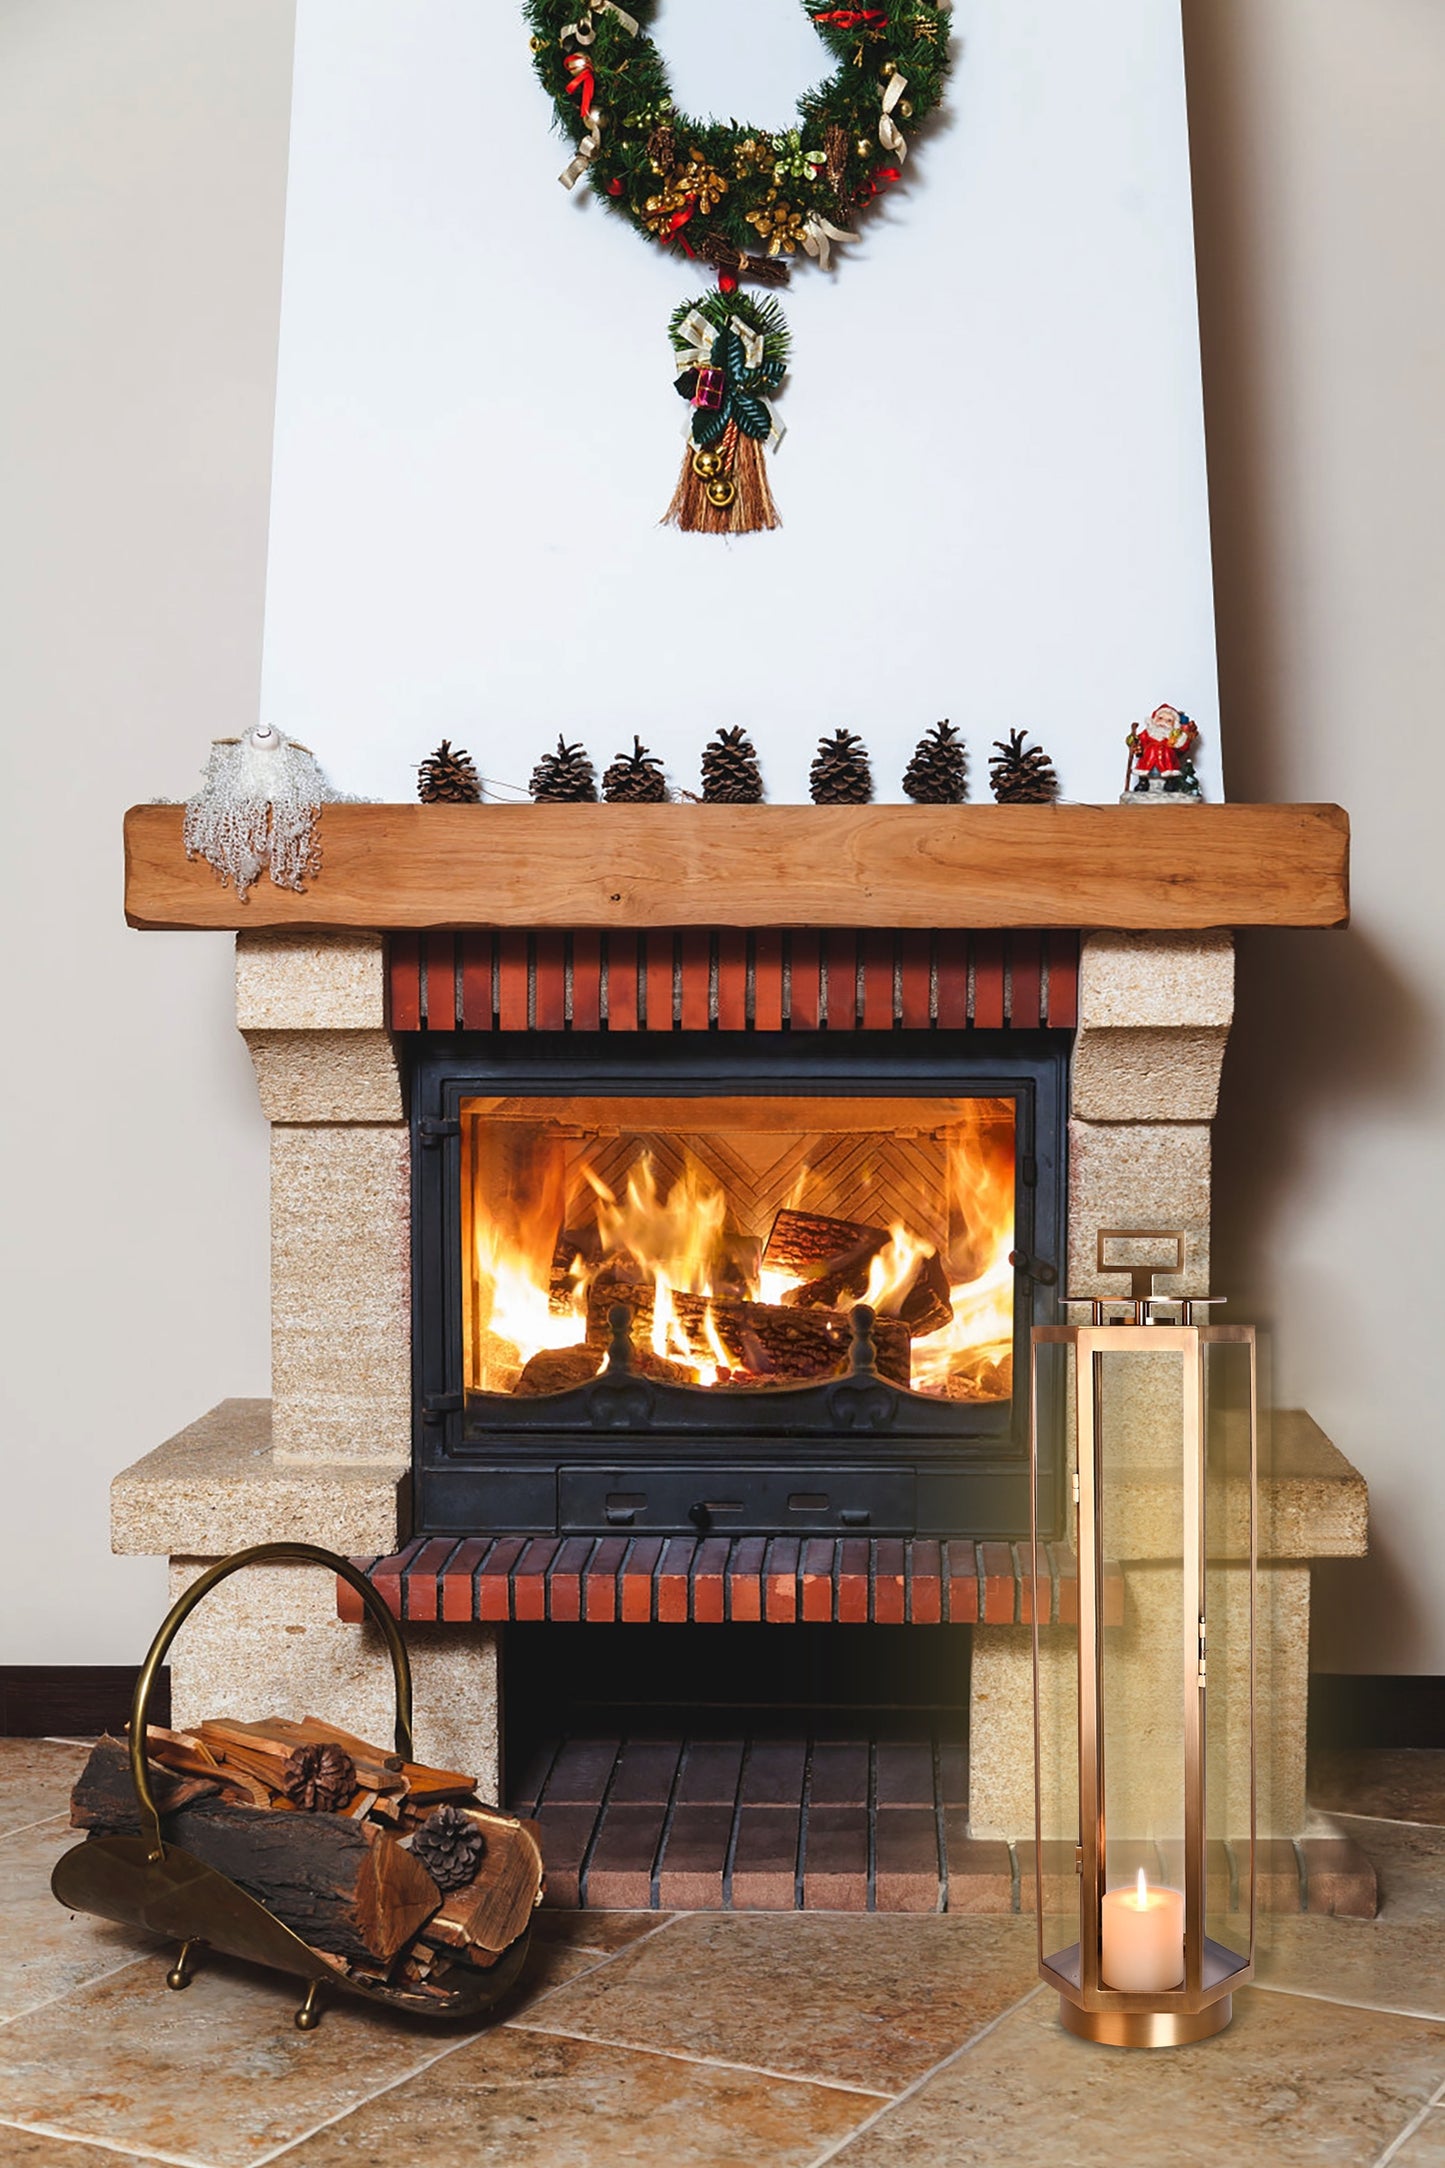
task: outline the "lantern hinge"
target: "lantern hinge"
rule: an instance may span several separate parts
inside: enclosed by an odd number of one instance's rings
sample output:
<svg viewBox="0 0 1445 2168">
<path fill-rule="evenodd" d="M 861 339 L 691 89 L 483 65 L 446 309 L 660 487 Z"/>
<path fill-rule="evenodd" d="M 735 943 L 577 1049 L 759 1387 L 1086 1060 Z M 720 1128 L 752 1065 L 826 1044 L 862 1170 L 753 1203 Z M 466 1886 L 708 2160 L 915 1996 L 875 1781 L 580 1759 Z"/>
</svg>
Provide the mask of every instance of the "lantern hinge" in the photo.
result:
<svg viewBox="0 0 1445 2168">
<path fill-rule="evenodd" d="M 1206 1687 L 1206 1640 L 1207 1628 L 1205 1619 L 1201 1617 L 1199 1621 L 1199 1643 L 1198 1676 L 1200 1687 Z"/>
<path fill-rule="evenodd" d="M 1072 1498 L 1075 1508 L 1079 1507 L 1081 1500 L 1080 1478 L 1077 1470 L 1072 1477 Z"/>
</svg>

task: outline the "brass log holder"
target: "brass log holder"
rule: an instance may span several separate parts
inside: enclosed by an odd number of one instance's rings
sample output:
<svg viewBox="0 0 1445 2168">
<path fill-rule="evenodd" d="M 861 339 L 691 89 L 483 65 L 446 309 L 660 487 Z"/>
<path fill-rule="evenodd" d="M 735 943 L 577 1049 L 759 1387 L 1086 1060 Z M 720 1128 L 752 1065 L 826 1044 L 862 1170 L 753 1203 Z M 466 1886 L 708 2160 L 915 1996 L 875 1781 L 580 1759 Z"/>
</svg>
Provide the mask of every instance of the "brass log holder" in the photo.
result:
<svg viewBox="0 0 1445 2168">
<path fill-rule="evenodd" d="M 297 2028 L 310 2031 L 319 2023 L 323 1993 L 330 1989 L 432 2018 L 473 2017 L 502 2001 L 520 1975 L 530 1941 L 529 1926 L 490 1968 L 455 1967 L 455 1988 L 446 2002 L 348 1976 L 228 1877 L 163 1837 L 146 1756 L 147 1717 L 155 1678 L 174 1637 L 188 1616 L 222 1580 L 255 1563 L 312 1563 L 350 1583 L 386 1642 L 395 1682 L 395 1752 L 412 1759 L 412 1684 L 409 1658 L 400 1626 L 381 1596 L 350 1560 L 308 1543 L 269 1543 L 243 1549 L 207 1568 L 173 1605 L 152 1642 L 137 1680 L 129 1725 L 130 1768 L 139 1809 L 140 1834 L 91 1836 L 60 1857 L 51 1876 L 52 1892 L 63 1906 L 181 1943 L 166 1981 L 173 1990 L 188 1987 L 205 1946 L 306 1981 L 306 1996 L 294 2015 Z"/>
<path fill-rule="evenodd" d="M 1035 1711 L 1035 1902 L 1039 1975 L 1059 1992 L 1061 2024 L 1083 2039 L 1120 2047 L 1171 2047 L 1209 2038 L 1230 2024 L 1233 1990 L 1254 1976 L 1256 1897 L 1255 1661 L 1258 1493 L 1258 1391 L 1254 1328 L 1209 1324 L 1206 1299 L 1158 1296 L 1153 1275 L 1183 1270 L 1183 1237 L 1151 1230 L 1103 1230 L 1097 1240 L 1098 1271 L 1130 1274 L 1128 1298 L 1066 1297 L 1089 1308 L 1090 1324 L 1035 1327 L 1032 1333 L 1033 1660 Z M 1062 1523 L 1077 1555 L 1078 1618 L 1072 1650 L 1049 1628 L 1040 1541 L 1055 1537 L 1059 1516 L 1041 1488 L 1038 1428 L 1042 1370 L 1053 1362 L 1072 1430 Z M 1141 1936 L 1151 1900 L 1174 1908 L 1183 1941 L 1146 1953 L 1161 1969 L 1128 1988 L 1109 1971 L 1126 1972 L 1120 1929 Z M 1125 1560 L 1126 1620 L 1105 1623 L 1105 1556 Z M 1173 1246 L 1172 1260 L 1151 1266 L 1106 1261 L 1107 1244 Z M 1151 1893 L 1142 1859 L 1164 1862 Z"/>
</svg>

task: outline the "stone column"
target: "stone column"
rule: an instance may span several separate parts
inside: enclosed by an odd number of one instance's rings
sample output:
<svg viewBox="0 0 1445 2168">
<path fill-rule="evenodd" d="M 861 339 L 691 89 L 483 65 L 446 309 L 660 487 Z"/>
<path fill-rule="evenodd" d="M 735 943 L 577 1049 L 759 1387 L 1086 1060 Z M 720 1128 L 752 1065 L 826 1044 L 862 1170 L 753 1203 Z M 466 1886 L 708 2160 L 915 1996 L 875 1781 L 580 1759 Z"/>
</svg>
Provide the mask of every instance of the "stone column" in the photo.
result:
<svg viewBox="0 0 1445 2168">
<path fill-rule="evenodd" d="M 397 1050 L 387 1027 L 381 935 L 256 933 L 237 937 L 237 1012 L 272 1132 L 272 1402 L 227 1402 L 115 1481 L 111 1535 L 116 1551 L 169 1554 L 173 1597 L 215 1558 L 254 1543 L 301 1539 L 350 1555 L 390 1553 L 410 1534 L 411 1417 L 409 1136 Z M 384 1646 L 373 1630 L 338 1620 L 333 1582 L 313 1568 L 285 1565 L 249 1569 L 213 1592 L 183 1629 L 172 1658 L 172 1700 L 178 1723 L 224 1714 L 319 1716 L 381 1743 L 391 1738 L 393 1688 Z M 414 1670 L 416 1750 L 427 1761 L 477 1774 L 484 1797 L 500 1793 L 496 1633 L 491 1627 L 408 1628 Z"/>
</svg>

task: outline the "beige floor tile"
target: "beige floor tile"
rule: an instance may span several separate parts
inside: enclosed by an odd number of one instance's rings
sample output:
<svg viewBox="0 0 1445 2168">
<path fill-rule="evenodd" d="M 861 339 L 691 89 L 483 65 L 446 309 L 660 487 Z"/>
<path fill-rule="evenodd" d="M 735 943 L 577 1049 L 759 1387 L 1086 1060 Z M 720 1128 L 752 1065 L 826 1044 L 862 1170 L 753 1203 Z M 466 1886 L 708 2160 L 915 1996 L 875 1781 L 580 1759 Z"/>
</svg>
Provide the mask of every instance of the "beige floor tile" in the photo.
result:
<svg viewBox="0 0 1445 2168">
<path fill-rule="evenodd" d="M 1256 1981 L 1262 1986 L 1416 2016 L 1445 2019 L 1445 1919 L 1407 1919 L 1397 1923 L 1308 1916 L 1261 1917 L 1257 1945 Z"/>
<path fill-rule="evenodd" d="M 52 2000 L 156 1947 L 154 1941 L 140 1933 L 65 1910 L 50 1892 L 49 1878 L 57 1859 L 81 1839 L 63 1820 L 54 1819 L 0 1838 L 0 1919 L 3 1923 L 3 1959 L 0 1963 L 0 2019 L 8 2018 Z"/>
<path fill-rule="evenodd" d="M 800 2168 L 864 2120 L 877 2107 L 873 2097 L 578 2040 L 505 2029 L 449 2055 L 415 2081 L 391 2091 L 285 2156 L 285 2168 L 389 2168 L 412 2160 L 431 2168 Z"/>
<path fill-rule="evenodd" d="M 166 1957 L 157 1955 L 0 2027 L 0 2119 L 178 2159 L 200 2160 L 219 2168 L 243 2168 L 415 2072 L 467 2033 L 405 2018 L 338 1997 L 317 2031 L 303 2035 L 291 2021 L 301 1991 L 279 1975 L 209 1958 L 188 1990 L 175 1994 L 165 1987 Z"/>
<path fill-rule="evenodd" d="M 144 2156 L 126 2152 L 121 2153 L 36 2132 L 25 2131 L 13 2126 L 0 2125 L 0 2159 L 6 2168 L 153 2168 L 153 2163 Z"/>
<path fill-rule="evenodd" d="M 68 1813 L 69 1792 L 89 1753 L 85 1747 L 53 1741 L 28 1739 L 0 1739 L 0 1835 L 51 1817 Z"/>
<path fill-rule="evenodd" d="M 1338 1814 L 1330 1818 L 1332 1828 L 1353 1838 L 1374 1864 L 1378 1877 L 1382 1919 L 1388 1922 L 1445 1917 L 1445 1827 Z"/>
<path fill-rule="evenodd" d="M 542 1907 L 533 1917 L 533 1943 L 561 1944 L 598 1951 L 615 1952 L 664 1925 L 672 1915 L 662 1912 L 563 1911 Z"/>
<path fill-rule="evenodd" d="M 1371 1749 L 1315 1752 L 1310 1758 L 1309 1795 L 1312 1804 L 1327 1811 L 1424 1822 L 1445 1823 L 1445 1749 Z"/>
<path fill-rule="evenodd" d="M 1445 2109 L 1436 2108 L 1426 2115 L 1419 2129 L 1408 2138 L 1390 2159 L 1389 2168 L 1445 2168 Z"/>
<path fill-rule="evenodd" d="M 1445 2078 L 1445 2027 L 1246 1990 L 1237 1997 L 1235 2023 L 1219 2038 L 1184 2050 L 1135 2053 L 1092 2046 L 1062 2032 L 1054 1996 L 1044 1991 L 837 2154 L 839 2168 L 1065 2168 L 1368 2168 Z"/>
<path fill-rule="evenodd" d="M 887 2093 L 897 2092 L 1016 2000 L 1036 1978 L 1032 1923 L 1017 1919 L 935 1916 L 724 1915 L 688 1914 L 557 1994 L 523 2023 L 537 2028 L 689 2054 Z"/>
</svg>

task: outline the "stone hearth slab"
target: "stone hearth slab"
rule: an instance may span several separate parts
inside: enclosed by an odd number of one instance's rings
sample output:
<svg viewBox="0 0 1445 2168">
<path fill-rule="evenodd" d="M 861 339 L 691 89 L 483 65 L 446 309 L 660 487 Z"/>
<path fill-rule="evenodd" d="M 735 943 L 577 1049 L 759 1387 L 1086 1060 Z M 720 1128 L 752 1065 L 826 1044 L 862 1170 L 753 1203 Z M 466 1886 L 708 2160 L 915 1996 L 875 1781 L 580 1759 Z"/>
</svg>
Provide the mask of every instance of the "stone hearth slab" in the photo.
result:
<svg viewBox="0 0 1445 2168">
<path fill-rule="evenodd" d="M 111 1547 L 117 1554 L 217 1557 L 253 1543 L 305 1540 L 345 1552 L 389 1551 L 396 1543 L 408 1468 L 393 1461 L 278 1463 L 272 1454 L 270 1401 L 234 1399 L 224 1402 L 115 1478 L 111 1492 Z"/>
</svg>

